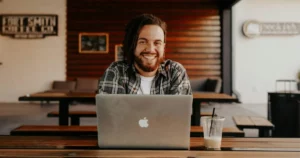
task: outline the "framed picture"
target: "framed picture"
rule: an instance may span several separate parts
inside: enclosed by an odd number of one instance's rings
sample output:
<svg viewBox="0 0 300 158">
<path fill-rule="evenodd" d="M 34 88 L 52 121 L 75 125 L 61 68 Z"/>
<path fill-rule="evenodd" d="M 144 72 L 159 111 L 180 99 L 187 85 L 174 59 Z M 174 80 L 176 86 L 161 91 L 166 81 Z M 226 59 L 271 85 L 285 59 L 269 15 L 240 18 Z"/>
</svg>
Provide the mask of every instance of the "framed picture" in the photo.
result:
<svg viewBox="0 0 300 158">
<path fill-rule="evenodd" d="M 115 61 L 123 61 L 124 59 L 122 48 L 123 45 L 122 44 L 119 44 L 115 45 Z"/>
<path fill-rule="evenodd" d="M 108 33 L 79 33 L 79 53 L 108 53 L 109 51 L 109 37 Z"/>
</svg>

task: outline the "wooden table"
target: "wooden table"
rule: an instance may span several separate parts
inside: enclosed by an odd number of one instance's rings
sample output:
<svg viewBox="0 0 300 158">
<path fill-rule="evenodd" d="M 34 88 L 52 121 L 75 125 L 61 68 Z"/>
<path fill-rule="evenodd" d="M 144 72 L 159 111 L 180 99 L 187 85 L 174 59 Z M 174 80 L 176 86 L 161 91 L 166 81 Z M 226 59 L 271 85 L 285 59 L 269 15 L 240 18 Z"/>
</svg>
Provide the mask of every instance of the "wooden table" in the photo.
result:
<svg viewBox="0 0 300 158">
<path fill-rule="evenodd" d="M 45 149 L 0 149 L 0 157 L 31 157 L 29 158 L 38 157 L 49 157 L 53 158 L 70 157 L 74 158 L 79 157 L 85 157 L 83 158 L 91 157 L 96 158 L 94 157 L 101 158 L 106 157 L 120 158 L 124 157 L 129 158 L 141 158 L 150 157 L 154 158 L 158 157 L 169 158 L 299 158 L 299 152 L 271 152 L 249 151 L 216 151 L 218 152 L 212 151 L 181 151 L 159 150 L 85 150 L 79 149 L 65 150 L 57 149 L 53 150 Z"/>
<path fill-rule="evenodd" d="M 96 136 L 80 136 L 75 137 L 69 136 L 0 136 L 0 149 L 62 149 L 99 149 Z M 298 151 L 300 155 L 300 138 L 222 138 L 222 144 L 221 149 L 225 151 L 274 151 L 278 152 L 279 151 L 289 152 Z M 191 150 L 204 150 L 204 142 L 203 138 L 191 138 L 190 145 Z"/>
<path fill-rule="evenodd" d="M 88 102 L 95 103 L 95 93 L 55 93 L 39 92 L 41 93 L 37 93 L 31 94 L 27 96 L 23 96 L 19 97 L 19 101 L 59 101 L 59 125 L 68 125 L 69 104 L 75 101 L 82 102 Z"/>
<path fill-rule="evenodd" d="M 59 101 L 59 125 L 68 125 L 68 121 L 69 105 L 70 103 L 75 101 L 82 102 L 90 102 L 95 103 L 95 95 L 97 94 L 91 93 L 49 93 L 44 92 L 40 93 L 31 94 L 28 96 L 23 96 L 19 97 L 19 101 Z M 200 113 L 201 107 L 200 109 L 201 102 L 238 102 L 238 99 L 235 98 L 226 94 L 218 93 L 194 93 L 193 96 L 193 111 L 191 125 L 200 125 Z"/>
<path fill-rule="evenodd" d="M 269 121 L 266 119 L 262 117 L 246 116 L 233 116 L 233 119 L 237 127 L 241 130 L 249 128 L 256 129 L 258 129 L 259 133 L 259 137 L 269 137 L 269 130 L 270 130 L 274 129 L 274 125 Z"/>
<path fill-rule="evenodd" d="M 201 105 L 202 102 L 224 102 L 228 103 L 233 102 L 238 102 L 238 99 L 227 94 L 219 93 L 193 93 L 193 111 L 192 120 L 191 124 L 194 125 L 200 125 L 200 121 Z"/>
</svg>

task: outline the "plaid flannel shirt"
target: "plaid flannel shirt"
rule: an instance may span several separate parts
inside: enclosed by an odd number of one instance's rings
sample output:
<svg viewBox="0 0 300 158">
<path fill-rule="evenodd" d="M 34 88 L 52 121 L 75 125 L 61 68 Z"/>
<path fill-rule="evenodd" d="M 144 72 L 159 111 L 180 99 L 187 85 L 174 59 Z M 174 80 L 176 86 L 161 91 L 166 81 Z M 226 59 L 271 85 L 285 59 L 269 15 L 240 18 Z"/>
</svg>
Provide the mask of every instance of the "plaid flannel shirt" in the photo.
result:
<svg viewBox="0 0 300 158">
<path fill-rule="evenodd" d="M 99 85 L 99 94 L 137 94 L 139 87 L 140 89 L 141 79 L 134 66 L 135 65 L 129 65 L 123 61 L 117 61 L 119 62 L 114 62 L 108 67 L 103 75 L 100 80 Z M 180 63 L 173 61 L 169 60 L 165 60 L 159 67 L 156 75 L 152 83 L 150 93 L 151 95 L 158 94 L 168 94 L 187 95 L 191 95 L 192 92 L 189 79 L 185 69 Z"/>
</svg>

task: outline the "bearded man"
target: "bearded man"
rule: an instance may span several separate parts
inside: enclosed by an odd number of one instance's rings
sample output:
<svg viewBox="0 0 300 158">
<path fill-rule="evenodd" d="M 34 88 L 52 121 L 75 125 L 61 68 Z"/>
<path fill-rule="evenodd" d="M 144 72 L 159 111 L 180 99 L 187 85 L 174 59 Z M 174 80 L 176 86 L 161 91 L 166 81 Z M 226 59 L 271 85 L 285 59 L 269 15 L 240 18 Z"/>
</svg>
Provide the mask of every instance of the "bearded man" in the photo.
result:
<svg viewBox="0 0 300 158">
<path fill-rule="evenodd" d="M 166 23 L 156 16 L 149 14 L 142 14 L 132 19 L 126 26 L 123 44 L 124 60 L 122 61 L 113 62 L 106 70 L 99 82 L 99 94 L 149 94 L 154 95 L 163 94 L 186 95 L 191 95 L 192 93 L 190 83 L 185 68 L 180 63 L 173 61 L 164 59 L 166 42 Z"/>
</svg>

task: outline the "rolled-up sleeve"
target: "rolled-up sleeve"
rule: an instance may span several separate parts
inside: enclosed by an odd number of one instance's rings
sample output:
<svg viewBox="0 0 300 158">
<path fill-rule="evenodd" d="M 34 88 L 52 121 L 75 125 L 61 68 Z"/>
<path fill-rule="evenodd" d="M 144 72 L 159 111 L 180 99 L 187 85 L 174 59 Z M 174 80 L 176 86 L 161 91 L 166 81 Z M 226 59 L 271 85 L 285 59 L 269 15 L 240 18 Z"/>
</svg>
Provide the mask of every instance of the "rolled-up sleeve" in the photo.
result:
<svg viewBox="0 0 300 158">
<path fill-rule="evenodd" d="M 177 63 L 173 65 L 169 65 L 173 67 L 171 71 L 171 83 L 170 94 L 185 95 L 191 95 L 192 93 L 191 87 L 188 75 L 187 74 L 186 70 L 181 64 Z"/>
</svg>

